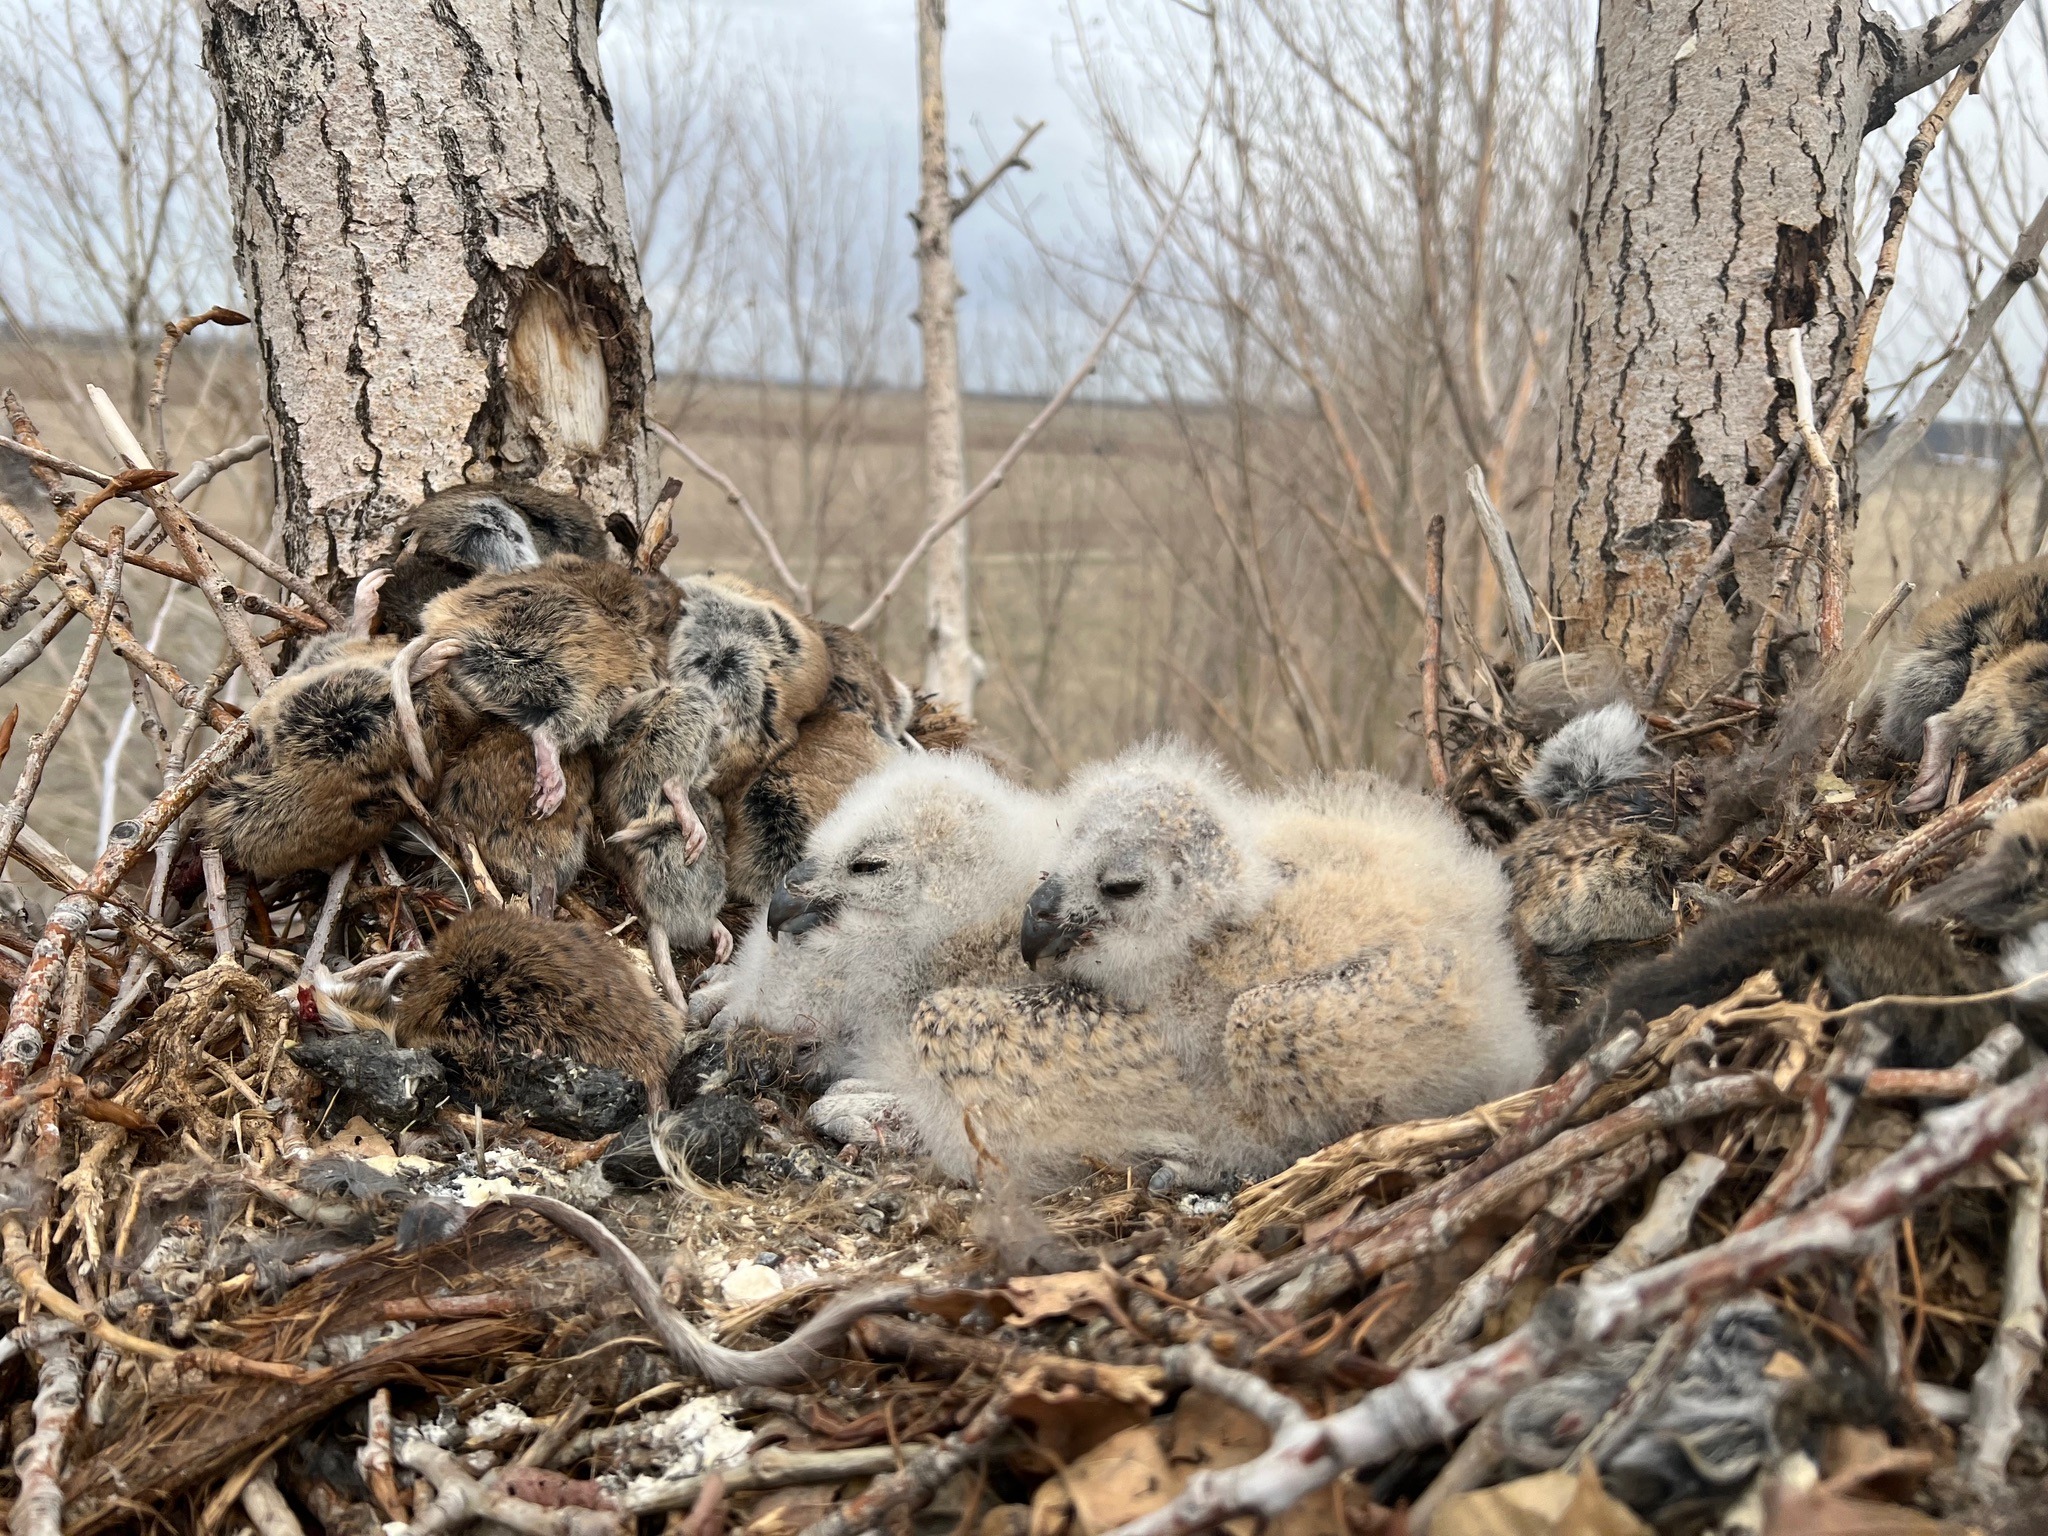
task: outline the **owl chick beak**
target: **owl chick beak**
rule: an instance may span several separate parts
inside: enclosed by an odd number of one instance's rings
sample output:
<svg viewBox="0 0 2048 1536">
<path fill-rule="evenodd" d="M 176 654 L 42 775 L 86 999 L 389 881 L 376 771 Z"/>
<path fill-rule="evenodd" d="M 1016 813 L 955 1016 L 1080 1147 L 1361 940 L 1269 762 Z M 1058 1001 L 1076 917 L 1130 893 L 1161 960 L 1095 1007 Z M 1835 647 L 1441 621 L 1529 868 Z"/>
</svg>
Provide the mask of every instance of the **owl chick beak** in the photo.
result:
<svg viewBox="0 0 2048 1536">
<path fill-rule="evenodd" d="M 793 888 L 815 877 L 818 872 L 815 862 L 806 860 L 789 869 L 777 882 L 772 891 L 767 913 L 767 923 L 771 936 L 779 940 L 783 936 L 795 938 L 828 922 L 833 914 L 836 904 L 826 900 L 818 900 Z"/>
<path fill-rule="evenodd" d="M 1067 918 L 1063 911 L 1063 886 L 1057 878 L 1047 878 L 1034 892 L 1027 905 L 1021 928 L 1020 946 L 1023 959 L 1034 969 L 1041 958 L 1056 959 L 1068 953 L 1083 935 L 1084 928 Z"/>
</svg>

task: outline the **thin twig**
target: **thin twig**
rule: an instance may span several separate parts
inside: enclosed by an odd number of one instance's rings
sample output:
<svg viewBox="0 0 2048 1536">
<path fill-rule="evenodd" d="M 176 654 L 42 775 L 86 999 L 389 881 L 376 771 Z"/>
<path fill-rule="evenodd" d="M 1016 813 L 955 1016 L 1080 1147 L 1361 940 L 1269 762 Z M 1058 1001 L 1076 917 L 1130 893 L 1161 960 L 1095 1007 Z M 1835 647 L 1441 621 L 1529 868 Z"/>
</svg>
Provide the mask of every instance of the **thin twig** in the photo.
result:
<svg viewBox="0 0 2048 1536">
<path fill-rule="evenodd" d="M 338 631 L 346 626 L 346 619 L 319 591 L 314 584 L 290 571 L 287 566 L 271 558 L 249 543 L 188 509 L 185 515 L 199 533 L 233 553 L 263 575 L 276 582 L 301 600 L 307 608 L 332 630 Z"/>
<path fill-rule="evenodd" d="M 451 1454 L 423 1438 L 413 1438 L 398 1449 L 398 1459 L 433 1484 L 432 1501 L 424 1501 L 409 1529 L 410 1536 L 437 1536 L 479 1520 L 491 1521 L 527 1536 L 624 1536 L 630 1528 L 628 1517 L 616 1510 L 599 1510 L 570 1506 L 549 1509 L 513 1496 L 471 1476 Z"/>
<path fill-rule="evenodd" d="M 928 526 L 870 602 L 848 627 L 860 632 L 872 625 L 933 546 L 1002 484 L 1010 470 L 1046 425 L 1059 413 L 1095 369 L 1112 338 L 1141 295 L 1154 263 L 1166 247 L 1202 158 L 1199 146 L 1191 157 L 1178 192 L 1161 221 L 1157 235 L 1122 300 L 1074 371 L 997 459 L 981 480 L 951 509 Z"/>
<path fill-rule="evenodd" d="M 1845 897 L 1873 897 L 1922 861 L 1971 832 L 2007 801 L 2048 773 L 2048 745 L 1955 806 L 1919 826 L 1888 849 L 1850 870 L 1836 893 Z"/>
<path fill-rule="evenodd" d="M 62 1536 L 63 1498 L 60 1481 L 66 1443 L 77 1421 L 81 1404 L 81 1377 L 78 1348 L 73 1339 L 59 1337 L 43 1345 L 33 1412 L 34 1432 L 16 1448 L 13 1466 L 21 1484 L 7 1519 L 14 1536 Z"/>
<path fill-rule="evenodd" d="M 1794 389 L 1795 426 L 1805 447 L 1813 490 L 1814 511 L 1819 520 L 1822 572 L 1820 613 L 1815 630 L 1822 659 L 1831 659 L 1839 650 L 1843 641 L 1846 562 L 1841 550 L 1839 476 L 1815 419 L 1812 379 L 1804 353 L 1802 332 L 1795 328 L 1775 333 Z"/>
<path fill-rule="evenodd" d="M 110 536 L 111 556 L 100 603 L 72 678 L 48 725 L 33 740 L 9 804 L 0 813 L 0 871 L 3 875 L 52 751 L 83 699 L 120 596 L 126 533 L 117 527 Z"/>
<path fill-rule="evenodd" d="M 168 488 L 168 494 L 181 503 L 195 491 L 209 483 L 227 468 L 249 461 L 270 450 L 271 444 L 267 434 L 255 434 L 206 458 L 191 462 Z"/>
<path fill-rule="evenodd" d="M 1445 520 L 1440 513 L 1431 520 L 1426 533 L 1424 643 L 1421 665 L 1422 679 L 1422 711 L 1425 745 L 1432 782 L 1439 794 L 1448 790 L 1449 772 L 1443 746 L 1441 720 L 1441 694 L 1444 544 Z"/>
<path fill-rule="evenodd" d="M 997 1437 L 1012 1425 L 1009 1392 L 998 1392 L 959 1430 L 909 1456 L 900 1469 L 877 1479 L 860 1495 L 836 1506 L 801 1532 L 801 1536 L 858 1536 L 864 1532 L 881 1529 L 884 1518 L 896 1511 L 913 1512 L 929 1502 L 936 1492 L 964 1467 L 986 1455 Z"/>
<path fill-rule="evenodd" d="M 795 576 L 773 534 L 734 481 L 699 454 L 668 427 L 656 420 L 649 423 L 652 433 L 678 452 L 693 469 L 723 490 L 729 503 L 741 513 L 777 575 L 803 612 L 808 614 L 812 608 L 812 597 L 809 588 Z"/>
<path fill-rule="evenodd" d="M 181 341 L 201 326 L 210 323 L 231 327 L 250 324 L 249 316 L 215 305 L 207 311 L 165 324 L 165 339 L 159 346 L 147 408 L 156 443 L 156 462 L 159 467 L 168 467 L 169 457 L 163 411 L 169 369 L 173 354 Z"/>
</svg>

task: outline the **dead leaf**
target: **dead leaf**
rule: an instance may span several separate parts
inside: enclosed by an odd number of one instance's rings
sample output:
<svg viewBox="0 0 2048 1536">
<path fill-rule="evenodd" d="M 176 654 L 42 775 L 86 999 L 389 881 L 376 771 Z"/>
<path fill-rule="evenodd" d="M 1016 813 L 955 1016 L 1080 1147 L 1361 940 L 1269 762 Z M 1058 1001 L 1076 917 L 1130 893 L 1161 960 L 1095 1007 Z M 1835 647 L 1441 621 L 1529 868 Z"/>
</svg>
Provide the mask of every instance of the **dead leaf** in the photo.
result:
<svg viewBox="0 0 2048 1536">
<path fill-rule="evenodd" d="M 1446 1499 L 1430 1528 L 1434 1536 L 1651 1536 L 1651 1530 L 1626 1506 L 1607 1493 L 1589 1463 L 1576 1474 L 1559 1469 Z"/>
<path fill-rule="evenodd" d="M 959 1323 L 977 1309 L 982 1309 L 998 1320 L 1007 1316 L 1013 1307 L 1010 1298 L 1000 1291 L 953 1288 L 923 1293 L 911 1299 L 909 1306 L 914 1311 L 939 1317 L 950 1322 Z"/>
<path fill-rule="evenodd" d="M 364 1159 L 395 1156 L 395 1149 L 391 1141 L 363 1117 L 358 1116 L 349 1120 L 337 1134 L 322 1144 L 319 1150 L 323 1154 L 339 1154 Z"/>
<path fill-rule="evenodd" d="M 1120 1310 L 1115 1278 L 1101 1269 L 1072 1271 L 1042 1276 L 1023 1276 L 1010 1280 L 1003 1290 L 1017 1310 L 1012 1324 L 1020 1328 L 1051 1317 L 1072 1316 L 1085 1320 L 1102 1314 L 1117 1315 Z"/>
<path fill-rule="evenodd" d="M 1050 1384 L 1039 1367 L 1030 1368 L 1009 1392 L 1010 1415 L 1033 1428 L 1032 1447 L 1023 1456 L 1034 1464 L 1043 1459 L 1048 1472 L 1078 1460 L 1115 1435 L 1150 1421 L 1151 1413 L 1163 1397 L 1157 1370 L 1147 1367 L 1096 1365 L 1084 1368 L 1083 1377 Z"/>
<path fill-rule="evenodd" d="M 1853 803 L 1857 797 L 1857 792 L 1853 785 L 1835 773 L 1824 771 L 1816 776 L 1814 783 L 1816 798 L 1819 803 L 1831 805 Z"/>
<path fill-rule="evenodd" d="M 1938 1520 L 1908 1506 L 1844 1497 L 1820 1488 L 1798 1491 L 1776 1488 L 1766 1493 L 1766 1536 L 1962 1536 L 1965 1527 Z"/>
<path fill-rule="evenodd" d="M 1220 1397 L 1197 1388 L 1182 1393 L 1169 1424 L 1168 1459 L 1177 1464 L 1185 1463 L 1205 1468 L 1227 1468 L 1247 1462 L 1268 1448 L 1270 1433 L 1260 1420 Z"/>
<path fill-rule="evenodd" d="M 1104 1532 L 1161 1508 L 1180 1492 L 1186 1475 L 1168 1463 L 1156 1427 L 1149 1424 L 1128 1429 L 1110 1438 L 1040 1486 L 1032 1500 L 1029 1536 L 1066 1536 L 1069 1531 Z"/>
</svg>

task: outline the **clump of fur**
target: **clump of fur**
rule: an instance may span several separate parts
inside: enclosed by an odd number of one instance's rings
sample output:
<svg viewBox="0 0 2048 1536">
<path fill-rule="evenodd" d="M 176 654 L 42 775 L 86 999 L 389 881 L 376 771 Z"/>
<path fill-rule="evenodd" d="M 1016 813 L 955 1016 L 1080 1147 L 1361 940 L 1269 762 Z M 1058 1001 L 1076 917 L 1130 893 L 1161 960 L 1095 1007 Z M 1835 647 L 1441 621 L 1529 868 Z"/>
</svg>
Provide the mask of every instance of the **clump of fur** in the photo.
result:
<svg viewBox="0 0 2048 1536">
<path fill-rule="evenodd" d="M 507 1060 L 520 1055 L 560 1056 L 622 1073 L 646 1084 L 650 1105 L 665 1108 L 666 1080 L 685 1028 L 681 1016 L 660 998 L 620 945 L 598 929 L 580 922 L 548 922 L 510 909 L 481 909 L 458 919 L 443 932 L 426 957 L 409 967 L 393 1016 L 392 1036 L 401 1048 L 432 1049 L 454 1061 L 483 1094 L 499 1090 Z"/>
<path fill-rule="evenodd" d="M 1621 786 L 1651 771 L 1657 760 L 1649 750 L 1647 725 L 1631 703 L 1616 701 L 1574 717 L 1543 744 L 1532 767 L 1524 775 L 1520 785 L 1523 795 L 1551 812 L 1582 804 L 1595 796 Z"/>
<path fill-rule="evenodd" d="M 1772 970 L 1784 995 L 1802 999 L 1818 985 L 1827 1006 L 1839 1008 L 1892 995 L 1960 997 L 1995 989 L 1999 983 L 1989 962 L 1964 952 L 1932 928 L 1900 922 L 1872 904 L 1815 897 L 1792 897 L 1772 902 L 1740 903 L 1709 914 L 1669 952 L 1621 968 L 1564 1033 L 1556 1066 L 1565 1064 L 1609 1035 L 1630 1012 L 1647 1021 L 1664 1017 L 1682 1006 L 1707 1006 L 1729 995 L 1753 974 Z M 2030 1012 L 1995 1001 L 1878 1008 L 1871 1017 L 1893 1037 L 1887 1064 L 1908 1067 L 1950 1066 L 2008 1017 L 2037 1034 Z"/>
<path fill-rule="evenodd" d="M 457 486 L 425 498 L 400 523 L 398 549 L 390 564 L 392 575 L 384 590 L 382 614 L 386 631 L 403 639 L 419 633 L 423 610 L 432 599 L 481 575 L 533 568 L 552 555 L 565 554 L 593 560 L 607 559 L 611 551 L 598 512 L 579 497 L 547 490 L 530 482 L 501 481 Z"/>
<path fill-rule="evenodd" d="M 390 669 L 397 648 L 388 640 L 338 639 L 311 646 L 296 668 L 279 678 L 249 712 L 255 739 L 211 789 L 201 811 L 202 840 L 261 880 L 337 864 L 344 858 L 374 850 L 395 830 L 407 811 L 399 792 L 412 763 L 394 711 Z M 419 718 L 433 751 L 438 712 L 423 694 Z"/>
<path fill-rule="evenodd" d="M 1618 651 L 1605 648 L 1538 658 L 1517 670 L 1511 687 L 1514 712 L 1532 733 L 1541 736 L 1553 733 L 1570 720 L 1617 702 L 1634 704 L 1634 693 L 1626 667 Z"/>
</svg>

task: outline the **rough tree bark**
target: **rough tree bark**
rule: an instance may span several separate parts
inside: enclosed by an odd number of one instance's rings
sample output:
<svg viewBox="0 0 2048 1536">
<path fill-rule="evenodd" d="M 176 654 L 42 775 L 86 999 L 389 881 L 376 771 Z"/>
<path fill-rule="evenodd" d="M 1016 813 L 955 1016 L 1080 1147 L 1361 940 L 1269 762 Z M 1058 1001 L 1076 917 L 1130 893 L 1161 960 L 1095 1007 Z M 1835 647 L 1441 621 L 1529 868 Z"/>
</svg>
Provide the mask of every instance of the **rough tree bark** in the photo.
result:
<svg viewBox="0 0 2048 1536">
<path fill-rule="evenodd" d="M 952 255 L 952 227 L 955 214 L 943 76 L 945 0 L 917 0 L 920 149 L 920 197 L 916 213 L 919 298 L 917 317 L 921 334 L 925 430 L 924 483 L 927 522 L 937 521 L 965 497 L 964 436 L 955 305 L 959 291 Z M 969 597 L 969 523 L 965 519 L 933 546 L 927 560 L 927 627 L 923 688 L 972 716 L 974 693 L 985 667 L 971 644 Z"/>
<path fill-rule="evenodd" d="M 1572 648 L 1607 642 L 1643 677 L 1651 671 L 1682 596 L 1748 494 L 1795 433 L 1789 385 L 1780 385 L 1768 337 L 1776 328 L 1806 326 L 1806 353 L 1823 397 L 1843 370 L 1860 296 L 1852 246 L 1856 180 L 1863 137 L 1888 122 L 1898 102 L 1968 60 L 2017 8 L 2018 0 L 1963 0 L 1923 27 L 1908 30 L 1859 0 L 1603 0 L 1596 44 L 1597 97 L 1592 117 L 1551 535 L 1552 604 Z M 1730 679 L 1744 663 L 1775 565 L 1770 507 L 1692 624 L 1690 654 L 1674 679 L 1681 693 Z M 1778 631 L 1804 629 L 1815 579 L 1811 561 L 1794 615 Z M 1844 529 L 1854 525 L 1853 478 L 1844 481 Z"/>
<path fill-rule="evenodd" d="M 238 267 L 261 345 L 286 556 L 294 569 L 345 581 L 386 550 L 395 517 L 424 494 L 470 479 L 522 478 L 589 495 L 603 512 L 637 514 L 646 502 L 650 461 L 643 418 L 654 366 L 609 101 L 599 73 L 596 0 L 208 0 L 203 53 L 220 104 L 219 133 L 235 214 Z"/>
</svg>

